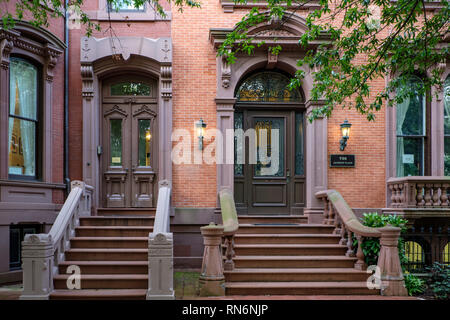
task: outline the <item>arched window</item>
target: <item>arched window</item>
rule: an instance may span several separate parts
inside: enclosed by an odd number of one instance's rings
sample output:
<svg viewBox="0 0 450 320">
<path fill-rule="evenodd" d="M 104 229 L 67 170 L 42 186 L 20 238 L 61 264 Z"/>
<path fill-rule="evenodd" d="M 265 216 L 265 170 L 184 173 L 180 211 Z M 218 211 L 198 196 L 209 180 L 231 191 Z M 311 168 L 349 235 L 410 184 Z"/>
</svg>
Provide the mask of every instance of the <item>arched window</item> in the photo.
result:
<svg viewBox="0 0 450 320">
<path fill-rule="evenodd" d="M 38 161 L 37 150 L 37 145 L 39 134 L 39 71 L 37 66 L 24 59 L 12 57 L 10 63 L 10 92 L 9 115 L 9 175 L 23 177 L 37 178 L 37 165 Z"/>
<path fill-rule="evenodd" d="M 422 247 L 418 242 L 414 241 L 406 241 L 404 245 L 405 250 L 405 254 L 408 260 L 408 271 L 420 270 L 424 268 L 423 267 L 425 263 L 425 256 L 424 251 Z"/>
<path fill-rule="evenodd" d="M 407 94 L 403 102 L 397 105 L 396 110 L 396 125 L 397 147 L 397 153 L 396 172 L 398 177 L 409 176 L 421 176 L 426 174 L 426 160 L 425 155 L 428 154 L 427 149 L 427 116 L 426 99 L 424 95 L 419 92 L 423 87 L 423 82 L 418 76 L 409 76 L 404 86 L 398 90 L 407 90 Z"/>
<path fill-rule="evenodd" d="M 444 83 L 444 176 L 450 176 L 450 74 L 446 79 Z"/>
<path fill-rule="evenodd" d="M 450 267 L 450 243 L 447 243 L 445 247 L 444 248 L 442 255 L 442 260 L 443 264 L 449 265 Z"/>
<path fill-rule="evenodd" d="M 236 94 L 236 97 L 239 102 L 302 102 L 303 98 L 298 90 L 294 90 L 290 91 L 288 88 L 290 81 L 289 77 L 281 73 L 272 71 L 262 71 L 254 74 L 245 79 L 239 87 Z"/>
</svg>

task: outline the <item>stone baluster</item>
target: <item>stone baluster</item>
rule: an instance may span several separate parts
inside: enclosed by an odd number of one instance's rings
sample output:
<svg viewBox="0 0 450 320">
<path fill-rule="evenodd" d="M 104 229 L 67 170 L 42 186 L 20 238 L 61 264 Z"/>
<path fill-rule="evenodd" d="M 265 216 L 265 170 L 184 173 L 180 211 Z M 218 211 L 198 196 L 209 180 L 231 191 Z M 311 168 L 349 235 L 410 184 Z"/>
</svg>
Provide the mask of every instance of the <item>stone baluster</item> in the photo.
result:
<svg viewBox="0 0 450 320">
<path fill-rule="evenodd" d="M 233 270 L 234 268 L 234 263 L 233 258 L 235 257 L 234 244 L 234 234 L 230 235 L 226 235 L 225 238 L 225 257 L 226 259 L 224 265 L 224 270 L 229 271 Z"/>
<path fill-rule="evenodd" d="M 341 238 L 339 244 L 342 245 L 346 245 L 346 238 L 345 238 L 347 231 L 344 223 L 342 223 L 340 235 L 341 235 Z"/>
<path fill-rule="evenodd" d="M 441 192 L 440 199 L 441 203 L 440 205 L 445 207 L 449 206 L 448 202 L 448 198 L 447 191 L 449 187 L 449 184 L 444 183 L 441 187 Z"/>
<path fill-rule="evenodd" d="M 328 222 L 329 225 L 333 225 L 335 222 L 335 213 L 332 202 L 330 201 L 328 201 L 329 205 Z"/>
<path fill-rule="evenodd" d="M 425 194 L 424 196 L 425 206 L 431 206 L 433 205 L 432 200 L 432 184 L 425 184 Z"/>
<path fill-rule="evenodd" d="M 440 199 L 439 191 L 441 187 L 441 184 L 433 184 L 433 194 L 432 196 L 433 206 L 438 206 L 441 204 L 439 203 Z"/>
<path fill-rule="evenodd" d="M 397 207 L 401 207 L 402 206 L 403 198 L 403 184 L 401 183 L 395 185 L 396 187 L 396 199 Z"/>
<path fill-rule="evenodd" d="M 391 207 L 397 207 L 396 200 L 396 192 L 394 188 L 394 184 L 389 184 L 388 186 L 391 194 L 390 198 L 391 202 Z"/>
<path fill-rule="evenodd" d="M 367 267 L 366 266 L 364 259 L 364 254 L 362 248 L 362 243 L 363 237 L 360 235 L 355 235 L 357 240 L 357 244 L 358 246 L 356 255 L 357 259 L 356 263 L 355 264 L 355 268 L 359 270 L 363 270 Z"/>
<path fill-rule="evenodd" d="M 347 230 L 347 249 L 348 247 L 346 254 L 347 257 L 352 257 L 354 256 L 353 245 L 352 233 L 353 234 L 350 230 Z"/>
<path fill-rule="evenodd" d="M 334 224 L 335 228 L 333 232 L 333 234 L 338 234 L 340 235 L 341 230 L 342 226 L 342 222 L 339 216 L 340 215 L 335 215 Z"/>
<path fill-rule="evenodd" d="M 423 206 L 423 198 L 424 200 L 423 192 L 424 184 L 418 183 L 416 186 L 416 201 L 417 201 L 416 205 L 419 206 Z"/>
<path fill-rule="evenodd" d="M 324 224 L 328 224 L 329 214 L 328 207 L 329 209 L 329 202 L 328 198 L 323 198 L 324 206 L 324 211 L 323 215 L 324 219 L 323 218 Z"/>
<path fill-rule="evenodd" d="M 204 241 L 204 252 L 202 266 L 202 272 L 199 278 L 200 290 L 200 296 L 225 296 L 223 266 L 222 259 L 221 246 L 224 227 L 216 225 L 213 223 L 209 223 L 211 224 L 200 228 Z"/>
</svg>

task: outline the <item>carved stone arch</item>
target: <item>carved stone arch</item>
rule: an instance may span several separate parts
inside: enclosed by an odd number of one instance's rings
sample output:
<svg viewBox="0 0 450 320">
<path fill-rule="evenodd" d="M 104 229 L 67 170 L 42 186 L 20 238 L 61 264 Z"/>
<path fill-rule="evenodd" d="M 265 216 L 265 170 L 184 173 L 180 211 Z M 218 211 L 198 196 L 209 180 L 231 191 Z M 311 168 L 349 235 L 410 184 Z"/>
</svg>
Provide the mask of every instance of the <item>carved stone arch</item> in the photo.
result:
<svg viewBox="0 0 450 320">
<path fill-rule="evenodd" d="M 130 37 L 106 38 L 82 37 L 81 42 L 81 64 L 83 107 L 83 178 L 87 184 L 94 186 L 95 193 L 93 199 L 94 206 L 98 207 L 100 198 L 98 190 L 100 185 L 100 165 L 96 150 L 100 142 L 100 104 L 101 80 L 121 72 L 131 72 L 156 79 L 156 90 L 157 112 L 142 109 L 142 112 L 149 112 L 154 115 L 153 119 L 158 122 L 158 160 L 159 166 L 157 174 L 158 180 L 172 180 L 172 164 L 170 155 L 172 120 L 172 40 L 168 37 L 154 39 L 142 37 Z"/>
</svg>

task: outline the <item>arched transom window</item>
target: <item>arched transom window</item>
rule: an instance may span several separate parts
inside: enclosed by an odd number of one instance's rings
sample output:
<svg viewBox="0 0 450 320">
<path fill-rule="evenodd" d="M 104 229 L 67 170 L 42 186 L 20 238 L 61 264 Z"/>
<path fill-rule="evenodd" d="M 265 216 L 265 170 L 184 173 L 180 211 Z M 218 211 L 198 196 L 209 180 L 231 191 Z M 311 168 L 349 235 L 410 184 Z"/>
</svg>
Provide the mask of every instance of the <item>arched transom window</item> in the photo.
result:
<svg viewBox="0 0 450 320">
<path fill-rule="evenodd" d="M 262 71 L 264 72 L 259 72 L 250 76 L 242 82 L 237 91 L 236 97 L 238 101 L 243 102 L 302 102 L 303 98 L 298 90 L 289 90 L 288 87 L 290 81 L 289 77 L 281 73 L 272 71 Z"/>
</svg>

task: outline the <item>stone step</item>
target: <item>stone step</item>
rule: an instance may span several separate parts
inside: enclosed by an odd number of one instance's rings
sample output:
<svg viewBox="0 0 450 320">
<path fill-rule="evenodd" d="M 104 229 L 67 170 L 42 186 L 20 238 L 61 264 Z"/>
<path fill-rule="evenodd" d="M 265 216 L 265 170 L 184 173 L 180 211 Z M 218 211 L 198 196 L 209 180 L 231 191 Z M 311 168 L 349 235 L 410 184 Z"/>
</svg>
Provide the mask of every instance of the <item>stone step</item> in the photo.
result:
<svg viewBox="0 0 450 320">
<path fill-rule="evenodd" d="M 85 275 L 81 274 L 81 289 L 148 289 L 148 274 L 104 274 L 100 275 L 94 274 L 95 275 L 89 274 Z M 54 278 L 54 285 L 56 290 L 61 289 L 69 289 L 67 286 L 67 281 L 70 275 L 55 275 Z"/>
<path fill-rule="evenodd" d="M 75 265 L 79 267 L 82 275 L 87 274 L 148 274 L 148 261 L 77 261 L 73 260 L 71 261 L 66 261 L 60 262 L 58 268 L 60 274 L 67 274 L 67 268 L 71 265 Z"/>
<path fill-rule="evenodd" d="M 367 288 L 366 282 L 342 282 L 335 281 L 331 282 L 230 282 L 226 282 L 226 295 L 380 295 L 380 290 L 375 289 L 371 290 Z"/>
<path fill-rule="evenodd" d="M 235 244 L 338 244 L 340 240 L 340 236 L 333 234 L 236 234 L 234 238 Z"/>
<path fill-rule="evenodd" d="M 136 217 L 138 216 L 128 217 L 106 216 L 93 216 L 89 217 L 80 217 L 80 226 L 153 226 L 154 222 L 154 217 L 148 217 L 144 216 Z"/>
<path fill-rule="evenodd" d="M 148 237 L 149 233 L 153 231 L 153 227 L 147 226 L 78 226 L 75 231 L 76 237 Z"/>
<path fill-rule="evenodd" d="M 233 271 L 224 271 L 226 282 L 274 282 L 278 281 L 285 282 L 308 282 L 306 281 L 321 282 L 348 281 L 366 281 L 371 274 L 351 268 L 279 268 L 262 269 L 260 268 L 235 268 Z"/>
<path fill-rule="evenodd" d="M 318 224 L 290 224 L 286 225 L 268 224 L 240 224 L 238 229 L 237 234 L 331 234 L 335 228 L 334 226 Z"/>
<path fill-rule="evenodd" d="M 98 208 L 97 211 L 97 216 L 138 216 L 136 215 L 143 216 L 154 216 L 156 212 L 156 208 Z"/>
<path fill-rule="evenodd" d="M 75 237 L 70 240 L 71 242 L 71 248 L 142 248 L 148 248 L 148 237 Z"/>
<path fill-rule="evenodd" d="M 240 256 L 236 255 L 233 259 L 235 263 L 235 268 L 353 268 L 357 259 L 353 257 L 347 257 L 343 255 L 339 256 Z"/>
<path fill-rule="evenodd" d="M 235 255 L 244 256 L 248 255 L 251 256 L 297 256 L 301 255 L 312 256 L 330 256 L 345 255 L 347 248 L 346 246 L 335 244 L 239 244 L 234 247 Z"/>
<path fill-rule="evenodd" d="M 79 290 L 57 290 L 53 291 L 50 295 L 50 299 L 55 300 L 145 300 L 147 289 L 130 289 L 104 290 L 84 289 Z"/>
<path fill-rule="evenodd" d="M 243 224 L 266 223 L 307 223 L 308 219 L 306 216 L 298 215 L 239 215 L 238 218 L 239 223 Z"/>
<path fill-rule="evenodd" d="M 65 254 L 66 260 L 70 261 L 74 260 L 83 261 L 147 261 L 148 257 L 148 249 L 90 249 L 82 248 L 80 249 L 75 248 L 67 250 Z"/>
</svg>

